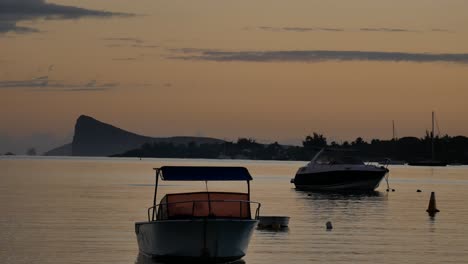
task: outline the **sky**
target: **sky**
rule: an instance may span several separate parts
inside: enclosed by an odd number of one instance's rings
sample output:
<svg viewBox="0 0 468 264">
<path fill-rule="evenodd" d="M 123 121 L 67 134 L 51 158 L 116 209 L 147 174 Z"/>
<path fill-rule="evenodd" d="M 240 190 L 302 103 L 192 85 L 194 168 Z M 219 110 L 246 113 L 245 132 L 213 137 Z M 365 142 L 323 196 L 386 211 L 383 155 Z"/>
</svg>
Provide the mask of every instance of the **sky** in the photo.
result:
<svg viewBox="0 0 468 264">
<path fill-rule="evenodd" d="M 441 134 L 468 136 L 468 63 L 468 0 L 416 0 L 412 1 L 348 0 L 289 0 L 226 1 L 212 0 L 191 1 L 127 0 L 0 0 L 0 154 L 9 151 L 21 154 L 32 146 L 42 152 L 71 141 L 75 121 L 82 113 L 130 131 L 149 136 L 204 136 L 232 140 L 242 137 L 249 137 L 264 142 L 299 144 L 305 136 L 314 132 L 322 133 L 331 141 L 353 140 L 357 137 L 388 139 L 392 137 L 392 119 L 398 136 L 422 136 L 431 126 L 431 112 L 436 111 L 437 125 Z"/>
</svg>

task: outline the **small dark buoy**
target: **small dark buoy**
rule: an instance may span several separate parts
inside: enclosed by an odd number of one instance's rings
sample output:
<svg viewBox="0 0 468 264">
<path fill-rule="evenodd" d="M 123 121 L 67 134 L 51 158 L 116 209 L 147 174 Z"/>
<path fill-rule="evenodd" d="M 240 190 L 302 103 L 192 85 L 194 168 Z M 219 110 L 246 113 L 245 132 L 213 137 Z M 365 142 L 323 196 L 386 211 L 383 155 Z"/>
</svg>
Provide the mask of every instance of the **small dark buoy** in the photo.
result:
<svg viewBox="0 0 468 264">
<path fill-rule="evenodd" d="M 307 196 L 311 196 L 311 194 L 307 194 Z"/>
<path fill-rule="evenodd" d="M 435 192 L 431 192 L 431 194 L 428 209 L 425 211 L 431 216 L 435 216 L 436 212 L 437 213 L 441 211 L 437 209 L 436 206 Z"/>
<path fill-rule="evenodd" d="M 395 192 L 395 189 L 392 189 L 392 192 Z"/>
<path fill-rule="evenodd" d="M 329 221 L 327 221 L 326 224 L 326 228 L 328 231 L 333 229 L 332 223 Z"/>
<path fill-rule="evenodd" d="M 423 192 L 419 189 L 417 189 L 417 192 Z"/>
<path fill-rule="evenodd" d="M 391 189 L 386 189 L 387 192 L 391 191 L 389 190 Z"/>
</svg>

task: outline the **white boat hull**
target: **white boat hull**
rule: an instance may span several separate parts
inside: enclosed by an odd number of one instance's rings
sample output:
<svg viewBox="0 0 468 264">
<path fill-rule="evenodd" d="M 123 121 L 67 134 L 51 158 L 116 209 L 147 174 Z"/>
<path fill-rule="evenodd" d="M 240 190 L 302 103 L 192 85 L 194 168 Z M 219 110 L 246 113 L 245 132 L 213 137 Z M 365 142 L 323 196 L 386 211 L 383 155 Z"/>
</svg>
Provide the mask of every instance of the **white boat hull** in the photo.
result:
<svg viewBox="0 0 468 264">
<path fill-rule="evenodd" d="M 141 222 L 134 225 L 140 252 L 157 259 L 169 261 L 192 260 L 208 260 L 216 262 L 234 261 L 243 257 L 246 253 L 250 239 L 259 220 L 241 219 L 191 219 L 189 220 L 160 220 L 149 222 Z"/>
</svg>

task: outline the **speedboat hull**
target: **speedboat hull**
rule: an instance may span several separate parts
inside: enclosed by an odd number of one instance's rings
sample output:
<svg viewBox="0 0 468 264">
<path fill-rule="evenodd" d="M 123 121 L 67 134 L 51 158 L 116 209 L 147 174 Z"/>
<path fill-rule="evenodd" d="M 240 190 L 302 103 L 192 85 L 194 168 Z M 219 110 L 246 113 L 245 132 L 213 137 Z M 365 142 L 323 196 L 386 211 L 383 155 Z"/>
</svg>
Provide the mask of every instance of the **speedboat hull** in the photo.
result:
<svg viewBox="0 0 468 264">
<path fill-rule="evenodd" d="M 250 239 L 259 220 L 243 219 L 214 219 L 204 218 L 202 219 L 172 220 L 161 220 L 136 223 L 135 228 L 139 249 L 141 253 L 162 261 L 184 261 L 219 262 L 234 261 L 243 257 L 246 253 Z"/>
<path fill-rule="evenodd" d="M 351 190 L 366 191 L 372 191 L 376 189 L 387 172 L 389 171 L 385 169 L 373 170 L 334 170 L 310 172 L 301 173 L 297 173 L 294 179 L 294 183 L 297 189 L 301 190 L 322 191 L 347 191 Z"/>
</svg>

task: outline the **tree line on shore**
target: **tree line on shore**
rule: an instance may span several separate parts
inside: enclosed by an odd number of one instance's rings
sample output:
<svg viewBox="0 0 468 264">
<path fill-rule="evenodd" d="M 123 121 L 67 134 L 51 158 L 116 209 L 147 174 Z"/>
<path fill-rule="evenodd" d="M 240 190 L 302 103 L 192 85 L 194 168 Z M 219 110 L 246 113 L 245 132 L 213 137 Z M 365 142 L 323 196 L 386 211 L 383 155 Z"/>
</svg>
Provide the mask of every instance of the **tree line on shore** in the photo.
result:
<svg viewBox="0 0 468 264">
<path fill-rule="evenodd" d="M 183 158 L 234 159 L 277 160 L 310 160 L 322 147 L 353 151 L 351 155 L 356 155 L 360 158 L 367 161 L 380 161 L 388 158 L 393 160 L 412 161 L 436 159 L 450 163 L 459 163 L 468 164 L 468 137 L 460 136 L 451 137 L 447 135 L 441 137 L 437 136 L 432 140 L 428 131 L 423 138 L 411 137 L 405 137 L 398 139 L 384 140 L 374 139 L 368 142 L 359 137 L 350 142 L 346 141 L 340 143 L 333 141 L 329 143 L 324 135 L 317 133 L 306 136 L 302 142 L 302 146 L 296 146 L 282 145 L 277 142 L 269 144 L 262 144 L 251 138 L 240 138 L 235 142 L 226 142 L 219 144 L 197 144 L 193 142 L 186 144 L 177 144 L 161 142 L 145 143 L 139 148 L 114 156 L 127 157 Z M 432 157 L 432 143 L 434 147 L 434 157 Z"/>
</svg>

